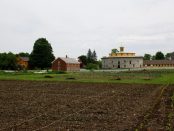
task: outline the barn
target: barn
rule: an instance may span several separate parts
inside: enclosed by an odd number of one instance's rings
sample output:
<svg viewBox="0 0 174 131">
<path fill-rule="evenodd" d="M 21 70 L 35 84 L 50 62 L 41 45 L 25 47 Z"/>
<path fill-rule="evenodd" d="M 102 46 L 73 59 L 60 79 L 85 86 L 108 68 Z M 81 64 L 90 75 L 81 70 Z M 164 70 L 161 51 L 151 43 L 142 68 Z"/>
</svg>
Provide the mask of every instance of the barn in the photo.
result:
<svg viewBox="0 0 174 131">
<path fill-rule="evenodd" d="M 52 70 L 55 71 L 80 71 L 80 64 L 76 59 L 72 58 L 70 58 L 66 56 L 67 57 L 59 57 L 52 62 Z"/>
</svg>

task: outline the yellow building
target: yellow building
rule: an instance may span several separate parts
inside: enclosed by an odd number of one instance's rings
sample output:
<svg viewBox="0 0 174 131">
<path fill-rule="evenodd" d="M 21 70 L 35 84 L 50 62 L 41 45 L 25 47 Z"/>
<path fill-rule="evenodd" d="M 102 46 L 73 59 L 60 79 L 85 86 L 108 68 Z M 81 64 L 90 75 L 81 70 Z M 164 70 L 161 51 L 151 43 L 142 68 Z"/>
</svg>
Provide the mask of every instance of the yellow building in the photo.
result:
<svg viewBox="0 0 174 131">
<path fill-rule="evenodd" d="M 119 51 L 116 49 L 112 49 L 112 52 L 108 55 L 111 57 L 135 57 L 135 53 L 129 52 L 124 52 L 124 47 L 120 47 L 120 51 Z"/>
<path fill-rule="evenodd" d="M 27 69 L 28 67 L 29 57 L 18 57 L 17 60 L 18 65 L 20 65 L 22 69 Z"/>
</svg>

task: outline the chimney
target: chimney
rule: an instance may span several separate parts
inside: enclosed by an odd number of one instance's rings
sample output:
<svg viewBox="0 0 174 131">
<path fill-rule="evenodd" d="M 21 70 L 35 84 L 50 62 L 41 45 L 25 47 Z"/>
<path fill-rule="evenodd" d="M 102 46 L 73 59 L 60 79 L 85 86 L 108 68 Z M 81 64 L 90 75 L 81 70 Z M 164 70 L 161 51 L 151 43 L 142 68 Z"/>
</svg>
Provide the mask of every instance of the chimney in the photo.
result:
<svg viewBox="0 0 174 131">
<path fill-rule="evenodd" d="M 124 52 L 124 47 L 120 47 L 120 52 Z"/>
</svg>

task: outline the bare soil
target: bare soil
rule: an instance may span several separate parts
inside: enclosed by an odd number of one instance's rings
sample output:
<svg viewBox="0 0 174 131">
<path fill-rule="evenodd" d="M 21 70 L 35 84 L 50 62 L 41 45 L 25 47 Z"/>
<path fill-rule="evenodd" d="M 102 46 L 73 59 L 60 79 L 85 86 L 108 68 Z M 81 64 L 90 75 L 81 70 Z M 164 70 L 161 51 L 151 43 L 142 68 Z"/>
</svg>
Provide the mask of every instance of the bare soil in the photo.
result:
<svg viewBox="0 0 174 131">
<path fill-rule="evenodd" d="M 174 122 L 172 113 L 173 111 L 172 102 L 171 98 L 174 92 L 174 86 L 152 85 L 126 84 L 104 84 L 70 83 L 46 82 L 18 81 L 0 81 L 0 130 L 11 131 L 11 130 L 16 131 L 57 131 L 67 131 L 96 130 L 96 131 L 107 130 L 126 131 L 139 129 L 140 130 L 154 130 L 159 129 L 164 130 L 169 129 L 173 129 Z"/>
</svg>

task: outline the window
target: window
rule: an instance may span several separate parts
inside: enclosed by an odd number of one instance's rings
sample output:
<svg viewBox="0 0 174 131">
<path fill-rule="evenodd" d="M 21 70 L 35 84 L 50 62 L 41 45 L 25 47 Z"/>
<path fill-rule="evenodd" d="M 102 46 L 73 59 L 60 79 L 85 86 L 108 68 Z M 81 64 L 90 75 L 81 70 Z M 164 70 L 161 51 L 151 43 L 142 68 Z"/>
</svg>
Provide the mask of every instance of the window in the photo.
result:
<svg viewBox="0 0 174 131">
<path fill-rule="evenodd" d="M 131 64 L 132 64 L 131 60 L 130 63 Z"/>
<path fill-rule="evenodd" d="M 124 60 L 124 63 L 126 63 L 126 60 Z"/>
</svg>

